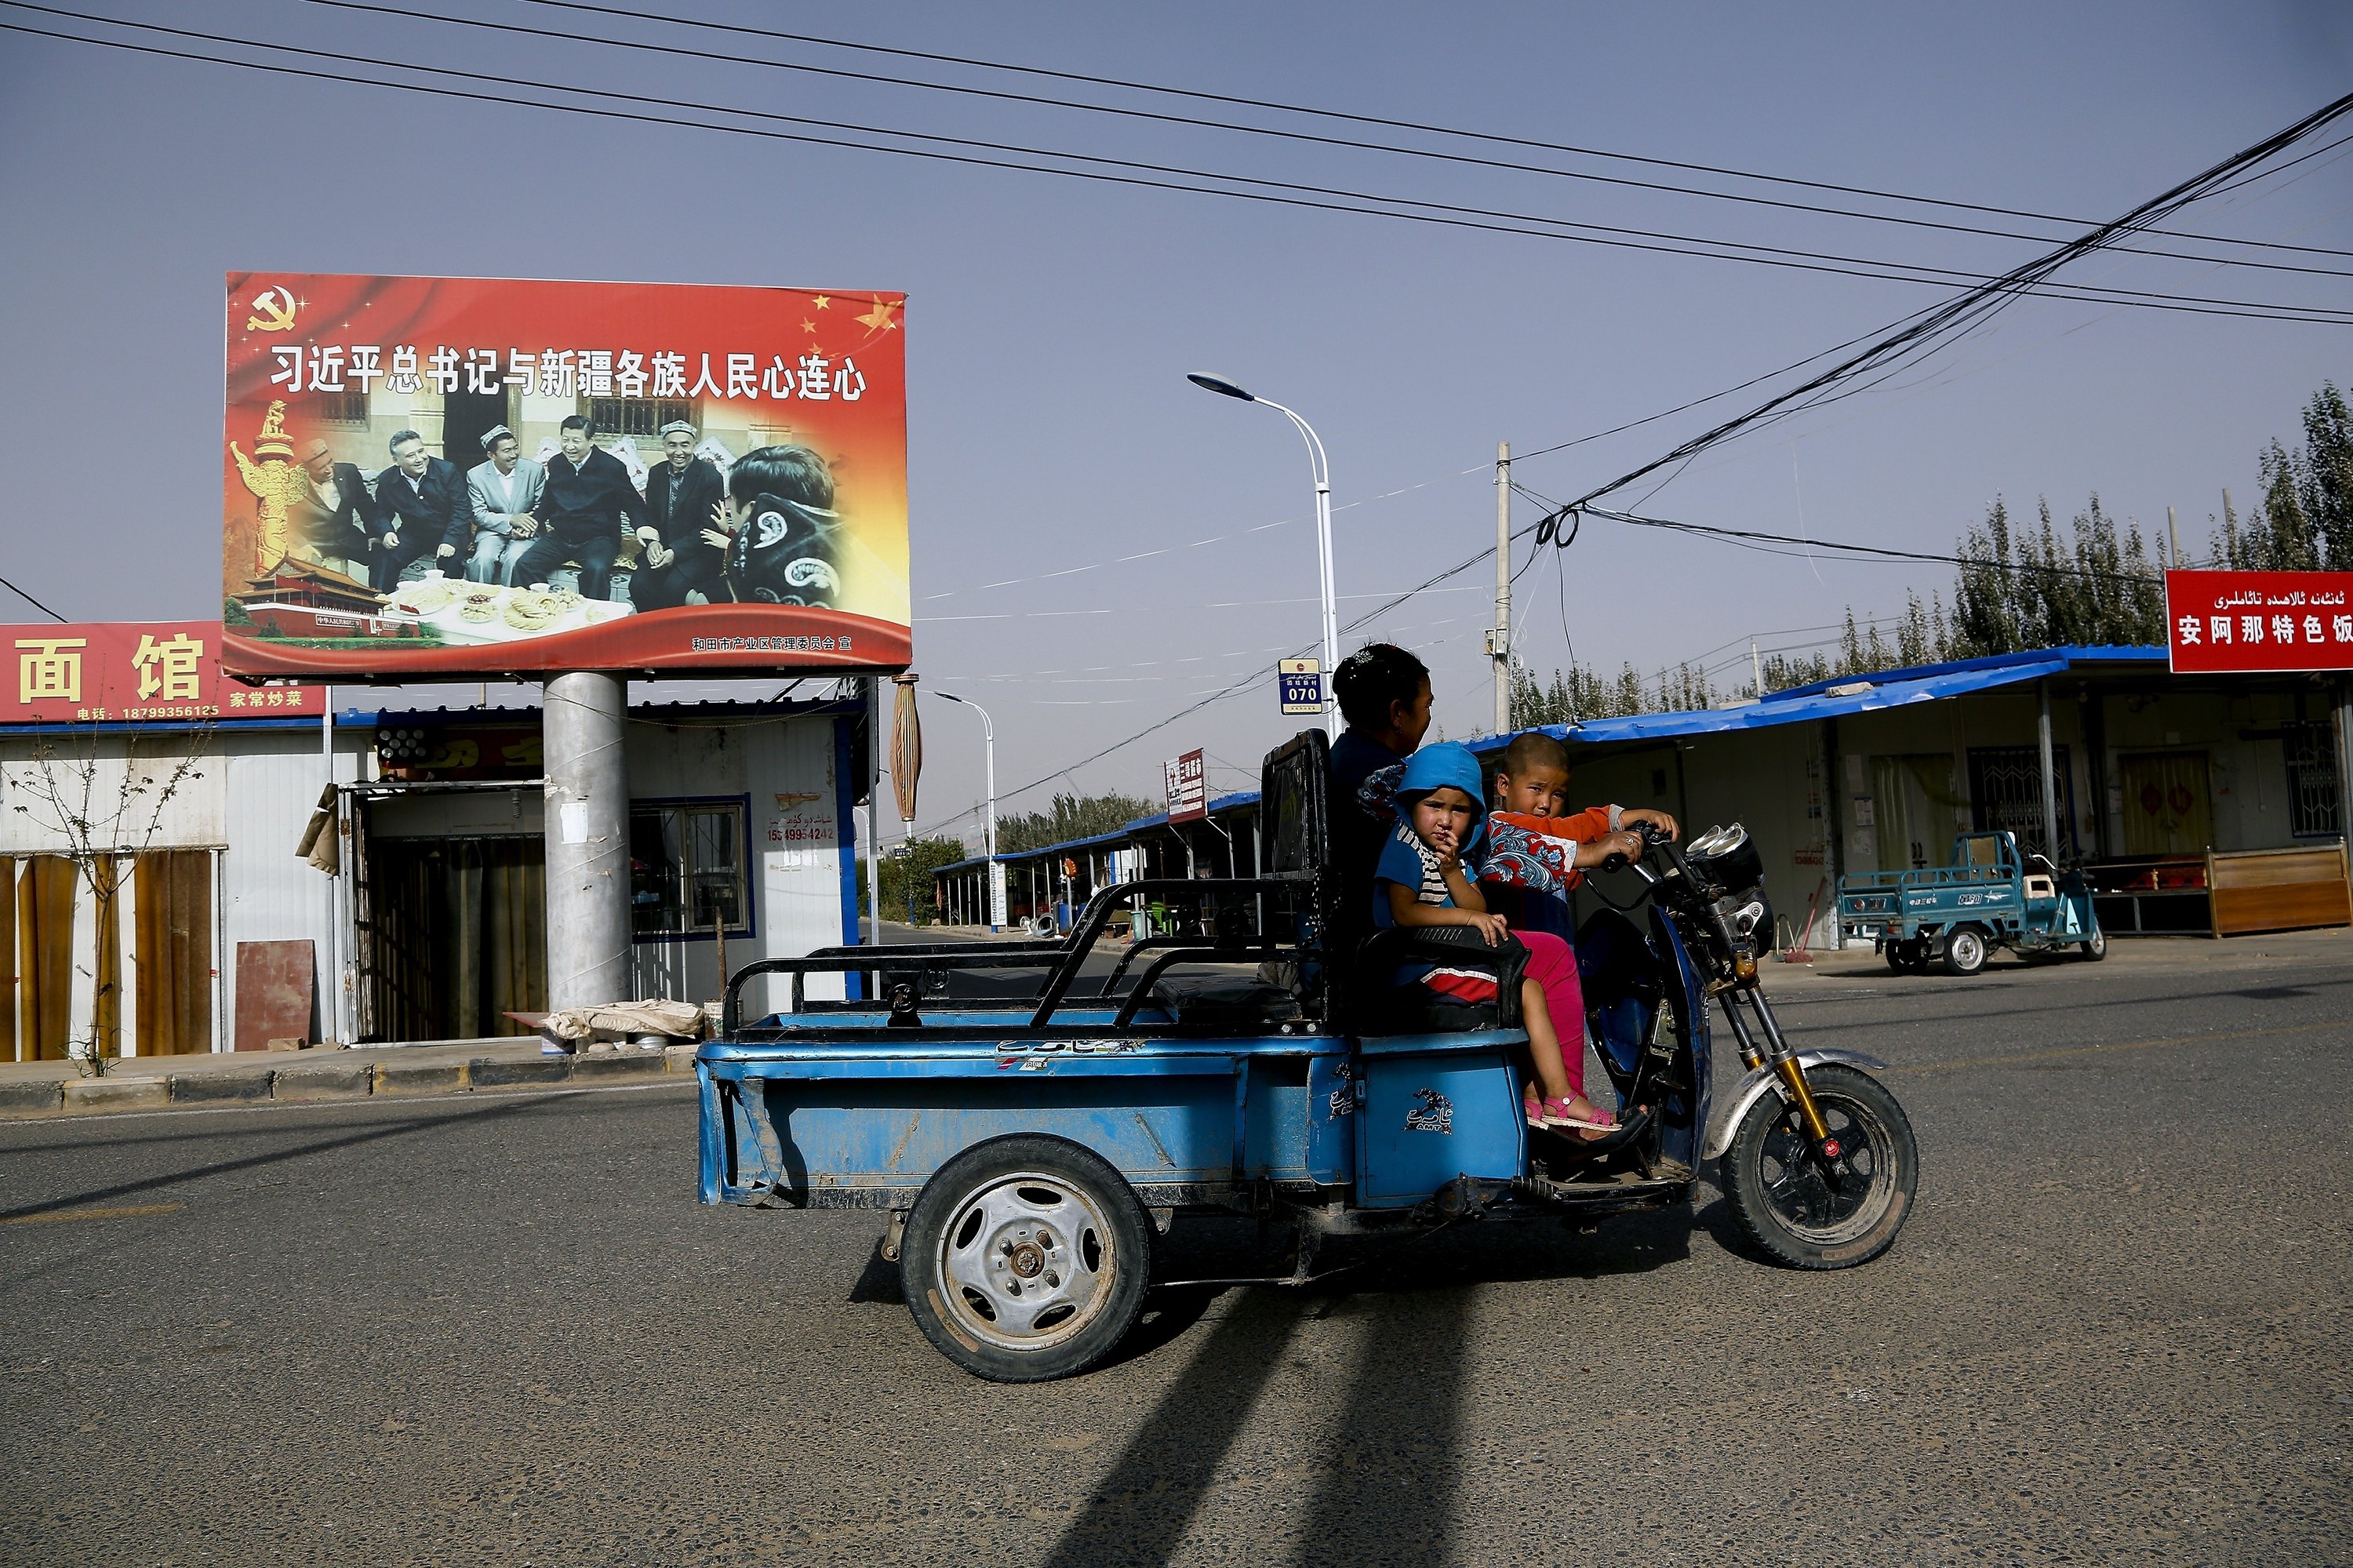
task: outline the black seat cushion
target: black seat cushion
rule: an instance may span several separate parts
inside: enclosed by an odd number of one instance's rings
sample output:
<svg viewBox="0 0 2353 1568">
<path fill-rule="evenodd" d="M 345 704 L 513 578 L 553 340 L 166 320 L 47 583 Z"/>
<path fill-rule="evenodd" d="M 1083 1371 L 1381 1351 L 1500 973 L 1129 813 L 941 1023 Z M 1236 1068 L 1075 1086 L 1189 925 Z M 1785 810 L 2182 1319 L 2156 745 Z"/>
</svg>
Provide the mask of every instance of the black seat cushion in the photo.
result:
<svg viewBox="0 0 2353 1568">
<path fill-rule="evenodd" d="M 1359 1035 L 1376 1036 L 1523 1027 L 1518 993 L 1528 952 L 1515 938 L 1490 947 L 1479 931 L 1464 926 L 1387 929 L 1376 933 L 1358 948 L 1347 987 L 1349 1028 Z M 1496 999 L 1473 1004 L 1443 995 L 1419 984 L 1395 985 L 1390 979 L 1398 965 L 1418 962 L 1490 971 L 1497 976 Z"/>
<path fill-rule="evenodd" d="M 1189 974 L 1164 976 L 1154 982 L 1150 999 L 1180 1025 L 1238 1029 L 1271 1026 L 1298 1020 L 1303 1015 L 1297 1000 L 1289 991 L 1249 975 Z"/>
<path fill-rule="evenodd" d="M 1441 994 L 1421 984 L 1372 988 L 1356 1008 L 1357 1034 L 1373 1036 L 1469 1032 L 1499 1028 L 1496 1004 L 1493 1001 L 1472 1003 Z"/>
</svg>

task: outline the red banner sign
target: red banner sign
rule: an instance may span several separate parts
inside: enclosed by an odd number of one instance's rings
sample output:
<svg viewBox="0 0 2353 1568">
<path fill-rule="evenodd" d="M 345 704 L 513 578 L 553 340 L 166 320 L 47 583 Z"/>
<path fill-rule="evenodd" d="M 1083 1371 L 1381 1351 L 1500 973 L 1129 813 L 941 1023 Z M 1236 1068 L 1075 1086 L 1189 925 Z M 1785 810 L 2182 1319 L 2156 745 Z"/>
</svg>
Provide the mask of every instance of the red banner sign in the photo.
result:
<svg viewBox="0 0 2353 1568">
<path fill-rule="evenodd" d="M 1166 798 L 1168 819 L 1172 823 L 1201 820 L 1207 816 L 1205 753 L 1197 748 L 1167 761 L 1165 766 Z"/>
<path fill-rule="evenodd" d="M 321 688 L 248 686 L 226 675 L 220 663 L 224 628 L 220 621 L 138 623 L 25 624 L 5 628 L 11 661 L 0 696 L 0 725 L 230 721 L 321 715 L 325 697 Z"/>
<path fill-rule="evenodd" d="M 2175 673 L 2263 673 L 2353 669 L 2353 572 L 2189 571 L 2166 573 L 2169 662 Z"/>
<path fill-rule="evenodd" d="M 896 670 L 910 659 L 902 295 L 767 288 L 264 273 L 227 278 L 227 424 L 220 456 L 224 489 L 222 592 L 231 668 L 258 675 L 462 676 L 572 669 L 736 672 Z"/>
</svg>

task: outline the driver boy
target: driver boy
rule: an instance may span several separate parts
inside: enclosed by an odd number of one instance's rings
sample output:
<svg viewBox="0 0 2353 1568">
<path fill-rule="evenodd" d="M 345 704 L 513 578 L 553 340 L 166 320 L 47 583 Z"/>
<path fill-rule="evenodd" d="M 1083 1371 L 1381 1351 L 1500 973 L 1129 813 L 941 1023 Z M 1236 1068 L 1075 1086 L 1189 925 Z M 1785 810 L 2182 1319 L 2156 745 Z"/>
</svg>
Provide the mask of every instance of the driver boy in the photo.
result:
<svg viewBox="0 0 2353 1568">
<path fill-rule="evenodd" d="M 1494 812 L 1490 818 L 1491 851 L 1481 878 L 1490 906 L 1511 916 L 1513 927 L 1570 936 L 1567 893 L 1582 882 L 1581 869 L 1599 865 L 1612 853 L 1638 859 L 1643 847 L 1637 826 L 1647 822 L 1672 838 L 1678 832 L 1674 818 L 1661 810 L 1594 806 L 1573 815 L 1564 815 L 1570 772 L 1568 751 L 1559 740 L 1533 730 L 1517 736 L 1505 750 L 1493 782 Z"/>
</svg>

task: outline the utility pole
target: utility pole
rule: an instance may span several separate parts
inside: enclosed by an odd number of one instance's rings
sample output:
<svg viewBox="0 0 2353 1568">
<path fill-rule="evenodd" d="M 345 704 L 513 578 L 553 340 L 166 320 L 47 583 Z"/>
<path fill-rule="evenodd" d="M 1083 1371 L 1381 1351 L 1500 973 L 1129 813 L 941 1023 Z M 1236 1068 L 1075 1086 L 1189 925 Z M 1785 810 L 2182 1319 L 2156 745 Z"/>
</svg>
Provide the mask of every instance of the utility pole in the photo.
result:
<svg viewBox="0 0 2353 1568">
<path fill-rule="evenodd" d="M 1510 632 L 1511 551 L 1510 546 L 1510 451 L 1508 441 L 1499 441 L 1496 463 L 1496 582 L 1495 629 L 1489 637 L 1489 651 L 1493 669 L 1494 734 L 1508 735 L 1512 729 L 1512 663 Z"/>
<path fill-rule="evenodd" d="M 1754 694 L 1757 700 L 1761 700 L 1764 694 L 1761 663 L 1757 641 L 1752 638 L 1751 644 L 1752 668 L 1754 686 Z"/>
<path fill-rule="evenodd" d="M 2172 569 L 2178 570 L 2182 569 L 2183 564 L 2175 507 L 2168 505 L 2168 527 L 2170 548 L 2170 565 Z"/>
</svg>

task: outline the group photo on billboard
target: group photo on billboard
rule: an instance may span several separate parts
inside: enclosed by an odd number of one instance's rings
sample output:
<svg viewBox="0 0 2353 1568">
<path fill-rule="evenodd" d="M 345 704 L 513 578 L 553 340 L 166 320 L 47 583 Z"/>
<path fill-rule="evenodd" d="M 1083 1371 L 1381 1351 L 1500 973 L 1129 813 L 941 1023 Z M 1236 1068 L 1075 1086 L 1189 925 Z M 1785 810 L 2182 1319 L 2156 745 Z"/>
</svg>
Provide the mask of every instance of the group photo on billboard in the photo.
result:
<svg viewBox="0 0 2353 1568">
<path fill-rule="evenodd" d="M 776 288 L 245 273 L 228 275 L 223 535 L 224 663 L 243 674 L 354 678 L 583 670 L 899 669 L 910 658 L 902 295 Z"/>
</svg>

